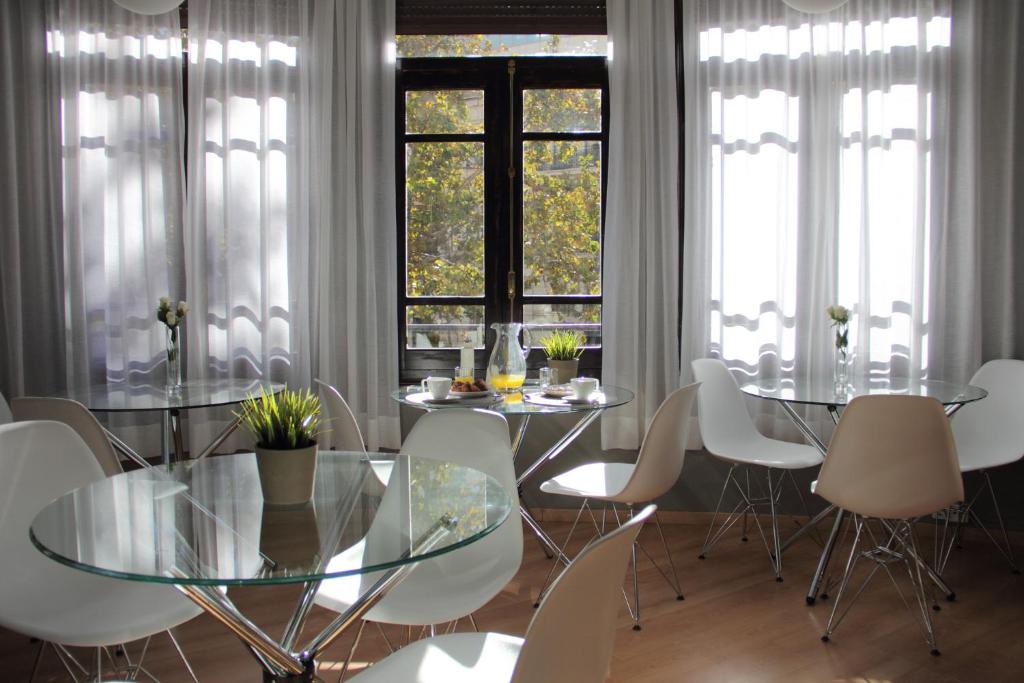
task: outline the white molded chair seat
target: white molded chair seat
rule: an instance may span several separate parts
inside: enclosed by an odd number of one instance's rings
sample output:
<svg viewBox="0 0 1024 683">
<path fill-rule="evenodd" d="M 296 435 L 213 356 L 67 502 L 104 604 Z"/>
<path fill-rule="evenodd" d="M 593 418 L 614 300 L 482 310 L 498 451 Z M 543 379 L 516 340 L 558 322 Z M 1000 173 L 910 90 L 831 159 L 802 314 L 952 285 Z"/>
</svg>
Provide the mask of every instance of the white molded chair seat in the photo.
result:
<svg viewBox="0 0 1024 683">
<path fill-rule="evenodd" d="M 1024 457 L 1024 420 L 1021 416 L 1020 401 L 1024 391 L 1024 360 L 1001 359 L 987 362 L 972 377 L 970 384 L 983 388 L 988 391 L 988 396 L 981 400 L 964 405 L 954 414 L 951 423 L 956 445 L 961 471 L 965 472 L 989 469 L 1013 463 Z"/>
<path fill-rule="evenodd" d="M 124 471 L 118 456 L 101 424 L 85 405 L 71 399 L 44 397 L 20 397 L 12 400 L 11 405 L 13 415 L 16 421 L 41 420 L 52 420 L 64 423 L 71 427 L 89 447 L 106 475 L 113 476 Z"/>
<path fill-rule="evenodd" d="M 700 385 L 696 383 L 674 390 L 661 404 L 652 419 L 639 450 L 635 464 L 594 462 L 581 465 L 544 482 L 540 487 L 542 492 L 583 498 L 583 502 L 561 551 L 564 555 L 584 509 L 591 499 L 604 501 L 613 505 L 617 503 L 631 506 L 638 503 L 650 502 L 669 491 L 681 475 L 689 433 L 691 411 Z M 668 573 L 661 572 L 675 592 L 678 600 L 683 600 L 683 595 L 668 546 L 655 517 L 673 579 L 668 581 Z M 634 580 L 634 605 L 630 608 L 635 630 L 640 630 L 639 583 Z M 634 552 L 633 567 L 634 579 L 637 571 Z"/>
<path fill-rule="evenodd" d="M 616 495 L 622 492 L 636 468 L 634 464 L 594 462 L 579 466 L 544 482 L 540 487 L 541 492 L 607 500 L 622 503 L 631 503 L 635 501 L 620 500 Z"/>
<path fill-rule="evenodd" d="M 772 439 L 757 433 L 755 436 L 730 443 L 726 441 L 717 442 L 715 448 L 708 447 L 709 452 L 721 459 L 729 462 L 767 467 L 775 469 L 801 469 L 818 466 L 824 461 L 819 451 L 813 446 Z"/>
<path fill-rule="evenodd" d="M 50 421 L 29 421 L 0 426 L 0 500 L 0 613 L 0 626 L 44 640 L 68 646 L 99 646 L 123 643 L 152 635 L 182 624 L 203 611 L 171 587 L 108 578 L 68 567 L 43 555 L 30 541 L 29 528 L 37 513 L 54 499 L 72 490 L 103 478 L 104 474 L 87 445 L 68 425 Z"/>
<path fill-rule="evenodd" d="M 319 379 L 315 379 L 325 419 L 324 432 L 320 439 L 321 448 L 334 450 L 358 452 L 365 452 L 365 444 L 357 421 L 350 407 L 341 394 L 335 387 Z"/>
<path fill-rule="evenodd" d="M 456 633 L 413 642 L 376 664 L 364 674 L 356 677 L 353 681 L 370 683 L 376 681 L 411 683 L 510 683 L 516 663 L 525 640 L 519 637 L 498 633 Z"/>
<path fill-rule="evenodd" d="M 621 527 L 591 543 L 556 580 L 528 626 L 525 638 L 493 633 L 454 634 L 430 638 L 406 646 L 353 678 L 351 683 L 600 683 L 607 679 L 615 638 L 615 625 L 622 579 L 636 537 L 643 523 L 657 509 L 650 505 Z"/>
<path fill-rule="evenodd" d="M 522 525 L 518 514 L 510 514 L 498 529 L 479 541 L 417 564 L 411 573 L 366 614 L 365 620 L 404 625 L 422 625 L 443 623 L 470 615 L 497 595 L 519 571 L 522 555 Z M 508 427 L 503 416 L 490 411 L 453 408 L 424 414 L 416 423 L 402 447 L 403 454 L 466 465 L 490 475 L 501 483 L 512 500 L 518 499 Z M 381 577 L 379 573 L 333 578 L 322 582 L 315 599 L 316 604 L 343 613 Z M 372 526 L 365 538 L 331 559 L 329 567 L 353 566 L 365 554 L 373 554 L 378 544 L 389 544 L 397 531 Z M 382 506 L 390 504 L 391 498 L 386 491 Z M 389 520 L 391 515 L 378 515 L 378 519 Z"/>
<path fill-rule="evenodd" d="M 762 533 L 777 582 L 782 580 L 782 545 L 778 525 L 777 505 L 783 478 L 788 477 L 803 503 L 803 495 L 792 475 L 791 471 L 820 466 L 824 458 L 816 447 L 805 444 L 788 442 L 766 437 L 757 430 L 745 404 L 743 395 L 735 378 L 721 360 L 707 358 L 692 361 L 692 368 L 696 379 L 702 382 L 699 400 L 700 429 L 706 450 L 714 456 L 730 464 L 709 530 L 699 557 L 703 559 L 735 521 L 738 515 L 743 515 L 743 540 L 746 540 L 746 521 L 748 513 L 752 513 L 759 530 L 758 507 L 768 507 L 771 521 L 772 547 Z M 758 497 L 751 491 L 748 474 L 745 487 L 734 473 L 737 466 L 758 466 L 767 468 L 767 497 Z M 715 524 L 731 482 L 741 497 L 740 505 L 729 514 L 715 533 Z M 778 481 L 774 479 L 774 470 L 780 470 Z"/>
</svg>

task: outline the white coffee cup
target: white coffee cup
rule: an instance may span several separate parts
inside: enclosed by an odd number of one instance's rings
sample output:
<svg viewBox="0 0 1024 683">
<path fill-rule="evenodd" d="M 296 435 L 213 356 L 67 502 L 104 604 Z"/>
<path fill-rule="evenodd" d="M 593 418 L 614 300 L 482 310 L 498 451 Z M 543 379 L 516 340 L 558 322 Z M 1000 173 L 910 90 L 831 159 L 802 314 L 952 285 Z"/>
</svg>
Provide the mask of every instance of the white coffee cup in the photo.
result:
<svg viewBox="0 0 1024 683">
<path fill-rule="evenodd" d="M 452 379 L 447 377 L 438 377 L 430 376 L 422 380 L 421 385 L 422 391 L 428 392 L 434 400 L 438 400 L 446 398 L 450 390 L 452 383 Z"/>
<path fill-rule="evenodd" d="M 599 380 L 595 378 L 581 377 L 570 379 L 570 384 L 576 399 L 581 400 L 588 400 L 599 388 Z"/>
</svg>

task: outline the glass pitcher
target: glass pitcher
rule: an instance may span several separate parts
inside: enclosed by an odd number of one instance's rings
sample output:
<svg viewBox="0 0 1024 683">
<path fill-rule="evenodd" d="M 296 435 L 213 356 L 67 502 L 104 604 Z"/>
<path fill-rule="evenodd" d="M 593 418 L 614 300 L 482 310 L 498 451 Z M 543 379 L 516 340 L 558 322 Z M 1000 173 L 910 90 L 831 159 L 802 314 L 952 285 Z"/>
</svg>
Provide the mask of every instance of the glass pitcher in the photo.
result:
<svg viewBox="0 0 1024 683">
<path fill-rule="evenodd" d="M 494 323 L 490 327 L 496 331 L 496 340 L 488 362 L 486 380 L 491 387 L 503 393 L 513 393 L 520 390 L 526 378 L 526 359 L 532 344 L 532 338 L 527 328 L 521 323 Z M 526 350 L 519 344 L 519 334 L 522 331 L 526 340 Z"/>
</svg>

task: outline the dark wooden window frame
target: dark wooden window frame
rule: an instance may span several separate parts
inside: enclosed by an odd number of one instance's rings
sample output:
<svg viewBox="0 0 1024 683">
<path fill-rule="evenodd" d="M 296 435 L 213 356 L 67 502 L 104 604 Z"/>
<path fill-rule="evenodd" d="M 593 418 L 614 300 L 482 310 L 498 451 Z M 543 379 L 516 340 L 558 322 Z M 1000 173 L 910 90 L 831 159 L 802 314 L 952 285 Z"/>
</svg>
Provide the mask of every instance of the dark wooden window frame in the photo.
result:
<svg viewBox="0 0 1024 683">
<path fill-rule="evenodd" d="M 485 349 L 477 349 L 474 362 L 478 376 L 485 367 L 494 336 L 488 325 L 501 320 L 523 321 L 523 303 L 601 303 L 602 296 L 524 296 L 522 267 L 516 265 L 516 302 L 511 309 L 506 291 L 506 279 L 511 263 L 522 264 L 523 232 L 521 209 L 523 188 L 522 147 L 524 140 L 577 140 L 601 142 L 601 229 L 603 241 L 607 179 L 609 114 L 607 63 L 604 57 L 515 57 L 514 97 L 510 107 L 504 106 L 508 98 L 508 57 L 476 57 L 468 58 L 405 58 L 398 60 L 396 84 L 396 191 L 397 203 L 399 367 L 402 382 L 411 382 L 437 371 L 450 372 L 458 363 L 459 349 L 406 349 L 406 306 L 418 304 L 431 305 L 457 304 L 484 305 L 486 333 Z M 405 195 L 405 142 L 441 142 L 445 141 L 482 141 L 485 145 L 485 207 L 484 218 L 485 288 L 483 297 L 410 297 L 406 296 Z M 600 133 L 524 133 L 522 123 L 522 93 L 523 89 L 546 88 L 599 88 L 602 93 L 602 129 Z M 405 91 L 431 89 L 484 90 L 484 134 L 429 135 L 405 133 Z M 581 372 L 597 376 L 601 366 L 601 348 L 586 349 L 580 362 Z M 507 168 L 510 155 L 515 163 L 514 205 L 510 211 Z M 528 362 L 531 370 L 546 364 L 541 349 L 532 349 Z M 515 128 L 511 148 L 509 137 L 510 116 Z M 508 248 L 511 230 L 514 248 L 511 255 Z"/>
</svg>

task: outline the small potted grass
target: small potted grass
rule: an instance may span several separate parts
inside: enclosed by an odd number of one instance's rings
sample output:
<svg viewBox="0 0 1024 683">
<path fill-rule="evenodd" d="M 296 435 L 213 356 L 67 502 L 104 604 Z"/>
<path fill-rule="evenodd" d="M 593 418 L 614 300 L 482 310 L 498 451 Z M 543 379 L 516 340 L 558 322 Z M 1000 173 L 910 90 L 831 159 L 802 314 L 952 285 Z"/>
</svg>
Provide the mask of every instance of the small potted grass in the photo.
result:
<svg viewBox="0 0 1024 683">
<path fill-rule="evenodd" d="M 251 396 L 244 401 L 236 415 L 256 439 L 255 453 L 264 500 L 269 505 L 301 505 L 312 499 L 317 457 L 317 437 L 320 424 L 320 400 L 308 390 L 294 391 L 286 389 L 276 394 L 268 394 L 262 388 L 259 397 Z"/>
<path fill-rule="evenodd" d="M 548 358 L 548 365 L 554 372 L 555 376 L 552 381 L 559 383 L 566 383 L 577 376 L 579 359 L 582 354 L 586 340 L 585 336 L 577 330 L 554 330 L 538 340 Z"/>
</svg>

